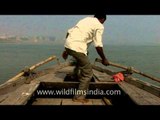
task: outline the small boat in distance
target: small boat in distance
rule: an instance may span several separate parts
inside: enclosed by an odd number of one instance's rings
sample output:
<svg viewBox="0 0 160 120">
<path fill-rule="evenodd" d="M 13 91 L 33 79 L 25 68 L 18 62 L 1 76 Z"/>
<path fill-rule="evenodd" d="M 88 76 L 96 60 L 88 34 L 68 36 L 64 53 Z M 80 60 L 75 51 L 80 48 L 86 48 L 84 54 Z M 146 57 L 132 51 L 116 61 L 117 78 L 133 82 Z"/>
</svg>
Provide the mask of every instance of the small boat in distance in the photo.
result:
<svg viewBox="0 0 160 120">
<path fill-rule="evenodd" d="M 79 82 L 78 79 L 74 79 L 69 75 L 71 75 L 75 65 L 75 62 L 71 60 L 62 63 L 56 56 L 51 56 L 45 60 L 38 63 L 37 64 L 25 69 L 14 77 L 10 79 L 4 83 L 0 85 L 0 105 L 99 105 L 97 106 L 106 105 L 160 105 L 160 87 L 136 78 L 131 75 L 135 73 L 141 75 L 155 81 L 159 83 L 160 79 L 144 73 L 137 70 L 131 67 L 128 67 L 114 63 L 110 62 L 110 66 L 121 68 L 124 70 L 122 71 L 115 71 L 96 65 L 97 62 L 101 62 L 101 60 L 96 58 L 93 65 L 93 76 L 89 86 L 89 91 L 79 91 L 77 90 Z M 83 94 L 87 94 L 87 98 L 90 102 L 84 103 L 72 101 L 72 97 L 80 92 L 86 92 Z M 55 59 L 58 63 L 46 69 L 40 70 L 34 70 L 38 67 L 51 61 Z M 113 75 L 120 72 L 124 74 L 124 81 L 117 82 L 113 79 Z"/>
</svg>

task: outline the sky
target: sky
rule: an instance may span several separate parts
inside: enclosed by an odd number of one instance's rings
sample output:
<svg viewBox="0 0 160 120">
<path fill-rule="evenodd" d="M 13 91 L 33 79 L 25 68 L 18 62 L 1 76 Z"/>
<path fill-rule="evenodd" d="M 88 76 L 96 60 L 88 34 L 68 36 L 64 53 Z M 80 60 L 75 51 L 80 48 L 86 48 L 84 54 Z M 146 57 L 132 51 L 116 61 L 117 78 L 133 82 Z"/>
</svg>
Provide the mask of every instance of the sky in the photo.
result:
<svg viewBox="0 0 160 120">
<path fill-rule="evenodd" d="M 105 28 L 103 35 L 103 42 L 104 44 L 123 45 L 160 45 L 160 15 L 107 15 L 107 19 L 104 24 L 104 28 Z M 72 27 L 81 19 L 88 16 L 94 16 L 92 15 L 0 15 L 0 36 L 6 35 L 11 36 L 49 36 L 53 37 L 52 36 L 56 38 L 56 41 L 60 41 L 58 42 L 64 41 L 64 38 L 68 29 Z"/>
</svg>

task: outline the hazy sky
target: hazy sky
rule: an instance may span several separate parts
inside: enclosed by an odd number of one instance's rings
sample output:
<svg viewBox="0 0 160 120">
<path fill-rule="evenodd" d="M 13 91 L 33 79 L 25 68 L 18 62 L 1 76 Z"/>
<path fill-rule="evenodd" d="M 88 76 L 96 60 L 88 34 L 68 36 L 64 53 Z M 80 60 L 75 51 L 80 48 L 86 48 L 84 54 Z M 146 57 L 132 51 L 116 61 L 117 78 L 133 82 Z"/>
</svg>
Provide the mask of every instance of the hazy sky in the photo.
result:
<svg viewBox="0 0 160 120">
<path fill-rule="evenodd" d="M 128 44 L 133 45 L 139 45 L 143 44 L 146 45 L 151 44 L 160 45 L 160 15 L 107 15 L 107 20 L 104 24 L 105 30 L 103 36 L 103 40 L 105 44 L 109 44 L 128 45 Z M 93 16 L 91 15 L 0 15 L 0 35 L 5 35 L 3 34 L 10 35 L 31 36 L 36 36 L 40 35 L 45 36 L 55 36 L 56 40 L 63 41 L 67 30 L 78 22 L 78 20 L 87 16 Z"/>
</svg>

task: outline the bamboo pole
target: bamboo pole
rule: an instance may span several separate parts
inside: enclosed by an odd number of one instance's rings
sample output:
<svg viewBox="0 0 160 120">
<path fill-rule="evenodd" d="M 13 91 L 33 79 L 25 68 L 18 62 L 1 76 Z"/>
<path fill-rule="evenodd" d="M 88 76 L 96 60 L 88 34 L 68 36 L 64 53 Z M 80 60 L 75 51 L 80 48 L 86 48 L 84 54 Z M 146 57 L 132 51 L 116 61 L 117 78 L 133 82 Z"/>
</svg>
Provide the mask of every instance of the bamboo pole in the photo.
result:
<svg viewBox="0 0 160 120">
<path fill-rule="evenodd" d="M 52 56 L 48 58 L 47 59 L 36 64 L 30 67 L 29 70 L 31 71 L 42 65 L 47 63 L 57 58 L 55 57 L 57 56 Z M 23 76 L 25 72 L 23 71 L 21 72 L 12 78 L 7 81 L 8 82 L 14 81 L 18 79 L 19 77 Z"/>
<path fill-rule="evenodd" d="M 160 78 L 157 78 L 150 75 L 144 73 L 140 71 L 133 68 L 131 70 L 135 73 L 139 74 L 143 76 L 151 79 L 157 82 L 160 82 Z M 109 65 L 120 68 L 127 70 L 130 68 L 127 67 L 116 63 L 110 62 L 109 62 Z M 102 63 L 102 60 L 98 58 L 96 58 L 95 61 L 98 62 Z"/>
</svg>

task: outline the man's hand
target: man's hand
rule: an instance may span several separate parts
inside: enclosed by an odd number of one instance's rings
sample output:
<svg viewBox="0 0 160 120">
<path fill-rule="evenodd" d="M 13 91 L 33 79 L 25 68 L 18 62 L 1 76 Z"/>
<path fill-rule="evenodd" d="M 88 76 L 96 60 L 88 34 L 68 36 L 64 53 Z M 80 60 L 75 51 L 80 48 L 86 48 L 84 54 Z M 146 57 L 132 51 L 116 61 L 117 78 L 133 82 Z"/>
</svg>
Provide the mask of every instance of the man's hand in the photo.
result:
<svg viewBox="0 0 160 120">
<path fill-rule="evenodd" d="M 67 51 L 63 51 L 62 56 L 65 61 L 68 57 L 68 55 Z"/>
<path fill-rule="evenodd" d="M 101 58 L 102 60 L 102 64 L 107 66 L 108 64 L 109 66 L 109 62 L 105 56 L 103 52 L 103 48 L 101 47 L 96 47 L 97 52 Z"/>
<path fill-rule="evenodd" d="M 102 64 L 107 66 L 108 64 L 109 66 L 109 61 L 106 59 L 102 59 Z"/>
</svg>

